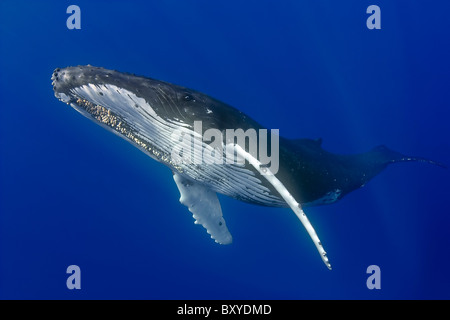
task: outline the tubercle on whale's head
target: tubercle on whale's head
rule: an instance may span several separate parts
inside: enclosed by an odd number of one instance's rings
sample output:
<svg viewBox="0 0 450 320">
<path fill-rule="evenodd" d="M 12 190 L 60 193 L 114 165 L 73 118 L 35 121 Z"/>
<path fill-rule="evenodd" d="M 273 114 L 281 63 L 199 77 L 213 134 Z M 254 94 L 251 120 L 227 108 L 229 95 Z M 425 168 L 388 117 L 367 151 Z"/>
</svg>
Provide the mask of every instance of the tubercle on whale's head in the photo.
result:
<svg viewBox="0 0 450 320">
<path fill-rule="evenodd" d="M 60 68 L 56 68 L 53 72 L 51 79 L 52 80 L 52 84 L 55 96 L 57 98 L 63 102 L 69 104 L 71 100 L 70 95 L 67 94 L 64 89 L 65 85 L 69 80 L 68 77 L 72 77 L 70 75 L 63 71 L 62 72 Z"/>
</svg>

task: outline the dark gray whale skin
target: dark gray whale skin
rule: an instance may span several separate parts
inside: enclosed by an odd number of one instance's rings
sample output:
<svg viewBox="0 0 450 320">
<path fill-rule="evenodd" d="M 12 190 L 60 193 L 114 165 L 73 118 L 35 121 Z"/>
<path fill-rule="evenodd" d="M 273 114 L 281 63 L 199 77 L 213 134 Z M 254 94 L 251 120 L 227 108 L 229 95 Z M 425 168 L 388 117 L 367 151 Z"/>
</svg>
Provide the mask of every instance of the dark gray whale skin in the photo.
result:
<svg viewBox="0 0 450 320">
<path fill-rule="evenodd" d="M 393 163 L 411 161 L 420 161 L 442 166 L 442 164 L 429 160 L 417 157 L 410 157 L 391 150 L 384 146 L 379 146 L 365 153 L 349 155 L 332 154 L 321 147 L 321 140 L 300 139 L 294 140 L 280 137 L 279 168 L 276 176 L 300 203 L 308 205 L 314 205 L 332 203 L 354 190 L 364 185 L 389 165 Z M 111 84 L 132 92 L 137 96 L 145 99 L 162 119 L 171 119 L 175 117 L 193 126 L 194 121 L 201 120 L 203 124 L 203 130 L 210 128 L 216 128 L 220 130 L 240 128 L 244 130 L 251 128 L 258 130 L 265 128 L 239 110 L 207 95 L 197 91 L 162 81 L 87 65 L 54 70 L 52 78 L 55 95 L 60 96 L 61 92 L 71 98 L 69 102 L 76 104 L 77 98 L 71 93 L 71 89 L 85 85 L 92 84 L 96 85 Z M 275 206 L 287 206 L 284 202 L 269 203 L 256 200 L 244 199 L 234 196 L 240 200 L 260 205 Z M 263 179 L 260 180 L 275 195 L 279 195 L 277 191 Z M 327 199 L 326 195 L 339 189 L 335 198 Z M 247 164 L 246 168 L 258 174 L 253 167 Z"/>
</svg>

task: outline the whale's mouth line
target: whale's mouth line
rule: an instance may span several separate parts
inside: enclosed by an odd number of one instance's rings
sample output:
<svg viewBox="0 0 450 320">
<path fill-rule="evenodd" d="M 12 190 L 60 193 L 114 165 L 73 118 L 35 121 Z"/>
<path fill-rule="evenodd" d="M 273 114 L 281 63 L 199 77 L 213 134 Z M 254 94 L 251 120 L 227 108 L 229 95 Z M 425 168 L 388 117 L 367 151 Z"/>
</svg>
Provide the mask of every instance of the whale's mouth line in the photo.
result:
<svg viewBox="0 0 450 320">
<path fill-rule="evenodd" d="M 167 159 L 167 155 L 142 136 L 138 134 L 138 131 L 131 126 L 127 121 L 115 112 L 108 108 L 100 104 L 96 104 L 79 96 L 74 92 L 76 88 L 70 89 L 68 95 L 62 92 L 55 91 L 55 95 L 60 101 L 64 102 L 83 115 L 89 118 L 106 128 L 136 145 L 156 160 L 164 162 Z M 175 166 L 180 172 L 183 170 Z"/>
<path fill-rule="evenodd" d="M 127 122 L 117 114 L 109 109 L 101 105 L 97 105 L 85 99 L 79 98 L 74 102 L 69 103 L 71 106 L 78 111 L 83 111 L 87 113 L 98 122 L 102 124 L 107 126 L 119 134 L 123 135 L 128 139 L 132 141 L 140 147 L 147 151 L 151 151 L 152 150 L 150 142 L 143 138 L 138 136 L 137 131 L 130 126 Z"/>
</svg>

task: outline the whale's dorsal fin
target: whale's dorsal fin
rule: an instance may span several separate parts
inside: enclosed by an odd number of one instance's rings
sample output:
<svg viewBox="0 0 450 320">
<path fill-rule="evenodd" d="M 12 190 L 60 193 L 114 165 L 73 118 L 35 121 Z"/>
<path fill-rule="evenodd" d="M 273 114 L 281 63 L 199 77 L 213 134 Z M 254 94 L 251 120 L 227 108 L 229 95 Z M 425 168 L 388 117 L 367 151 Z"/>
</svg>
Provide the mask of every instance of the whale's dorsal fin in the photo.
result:
<svg viewBox="0 0 450 320">
<path fill-rule="evenodd" d="M 173 177 L 180 192 L 180 202 L 187 207 L 192 213 L 196 224 L 201 224 L 216 242 L 222 244 L 228 244 L 232 242 L 232 237 L 229 232 L 222 214 L 220 203 L 215 192 L 196 181 L 186 178 L 177 173 L 174 173 Z"/>
</svg>

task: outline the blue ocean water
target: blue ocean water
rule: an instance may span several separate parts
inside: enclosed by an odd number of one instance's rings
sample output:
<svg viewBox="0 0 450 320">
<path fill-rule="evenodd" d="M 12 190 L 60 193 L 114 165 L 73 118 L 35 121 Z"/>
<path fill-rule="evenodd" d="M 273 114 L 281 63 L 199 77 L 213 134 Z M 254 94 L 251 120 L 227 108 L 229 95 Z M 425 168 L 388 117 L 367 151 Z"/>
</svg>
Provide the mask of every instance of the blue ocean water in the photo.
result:
<svg viewBox="0 0 450 320">
<path fill-rule="evenodd" d="M 305 209 L 322 240 L 334 269 L 328 271 L 301 224 L 291 210 L 261 207 L 220 196 L 224 216 L 234 241 L 226 247 L 215 244 L 201 227 L 193 224 L 192 215 L 178 202 L 179 194 L 169 169 L 146 156 L 125 141 L 89 121 L 54 97 L 50 78 L 54 68 L 87 64 L 153 77 L 199 90 L 238 108 L 268 128 L 276 128 L 287 138 L 323 138 L 323 148 L 336 153 L 360 153 L 382 143 L 402 153 L 434 159 L 450 165 L 449 121 L 450 117 L 450 34 L 447 22 L 450 5 L 447 1 L 234 1 L 0 1 L 0 299 L 449 299 L 450 195 L 450 170 L 421 163 L 405 163 L 392 165 L 366 185 L 333 205 Z M 81 30 L 68 30 L 66 8 L 73 3 L 81 8 Z M 374 3 L 381 8 L 381 30 L 368 30 L 366 8 Z M 81 290 L 69 290 L 66 285 L 68 265 L 78 265 L 81 270 Z M 366 269 L 372 264 L 380 267 L 381 289 L 368 290 Z"/>
</svg>

